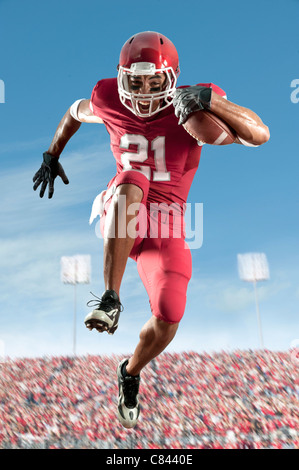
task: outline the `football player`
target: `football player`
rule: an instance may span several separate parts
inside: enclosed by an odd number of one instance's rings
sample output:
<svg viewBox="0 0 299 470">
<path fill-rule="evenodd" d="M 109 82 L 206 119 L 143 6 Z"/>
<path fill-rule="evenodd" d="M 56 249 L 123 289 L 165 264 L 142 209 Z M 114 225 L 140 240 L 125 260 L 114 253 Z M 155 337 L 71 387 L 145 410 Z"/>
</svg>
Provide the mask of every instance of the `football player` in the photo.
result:
<svg viewBox="0 0 299 470">
<path fill-rule="evenodd" d="M 195 86 L 177 88 L 177 79 L 180 72 L 177 50 L 171 41 L 160 33 L 148 31 L 133 35 L 122 47 L 119 60 L 117 77 L 100 80 L 95 86 L 89 99 L 81 99 L 72 104 L 60 122 L 49 149 L 43 154 L 43 163 L 34 177 L 34 191 L 41 185 L 40 196 L 43 197 L 48 184 L 48 197 L 52 198 L 54 191 L 54 180 L 59 175 L 66 185 L 68 180 L 60 163 L 59 158 L 66 144 L 83 123 L 103 123 L 110 134 L 111 148 L 116 161 L 116 174 L 94 202 L 92 216 L 99 214 L 104 243 L 104 278 L 105 290 L 102 296 L 93 300 L 95 308 L 86 316 L 85 323 L 88 328 L 112 334 L 116 331 L 122 307 L 120 299 L 120 287 L 129 256 L 136 261 L 138 271 L 149 297 L 152 315 L 141 331 L 139 341 L 133 355 L 119 363 L 117 370 L 119 390 L 118 417 L 123 426 L 130 428 L 136 425 L 139 414 L 139 391 L 140 373 L 144 366 L 163 351 L 174 337 L 185 309 L 187 288 L 191 275 L 191 253 L 185 241 L 184 230 L 184 211 L 190 187 L 198 166 L 202 147 L 186 132 L 181 124 L 187 120 L 189 114 L 200 109 L 209 109 L 229 124 L 237 133 L 236 143 L 252 146 L 261 145 L 269 139 L 269 129 L 253 111 L 228 101 L 224 91 L 212 83 L 202 83 Z M 162 233 L 167 224 L 167 237 Z"/>
</svg>

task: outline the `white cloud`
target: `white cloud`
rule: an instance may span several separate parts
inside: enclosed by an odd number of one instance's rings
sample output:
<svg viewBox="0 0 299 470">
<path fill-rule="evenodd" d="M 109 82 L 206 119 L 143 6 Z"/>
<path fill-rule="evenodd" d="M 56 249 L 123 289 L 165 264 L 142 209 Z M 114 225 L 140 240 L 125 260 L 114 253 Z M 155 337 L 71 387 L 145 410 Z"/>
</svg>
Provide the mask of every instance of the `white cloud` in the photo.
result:
<svg viewBox="0 0 299 470">
<path fill-rule="evenodd" d="M 193 277 L 190 283 L 189 290 L 193 293 L 206 305 L 219 311 L 227 313 L 243 313 L 250 307 L 255 305 L 255 296 L 253 284 L 240 282 L 239 280 L 227 279 L 220 280 L 216 278 L 214 279 L 201 279 L 197 277 Z M 272 299 L 277 295 L 291 287 L 293 285 L 288 281 L 282 281 L 277 279 L 257 284 L 257 289 L 258 301 L 263 302 Z"/>
<path fill-rule="evenodd" d="M 15 153 L 20 152 L 24 153 L 26 151 L 31 150 L 39 148 L 45 148 L 48 143 L 48 139 L 44 137 L 41 138 L 23 141 L 15 141 L 7 143 L 3 143 L 3 141 L 0 145 L 0 154 L 4 154 L 7 155 L 8 153 L 12 153 L 17 154 Z"/>
</svg>

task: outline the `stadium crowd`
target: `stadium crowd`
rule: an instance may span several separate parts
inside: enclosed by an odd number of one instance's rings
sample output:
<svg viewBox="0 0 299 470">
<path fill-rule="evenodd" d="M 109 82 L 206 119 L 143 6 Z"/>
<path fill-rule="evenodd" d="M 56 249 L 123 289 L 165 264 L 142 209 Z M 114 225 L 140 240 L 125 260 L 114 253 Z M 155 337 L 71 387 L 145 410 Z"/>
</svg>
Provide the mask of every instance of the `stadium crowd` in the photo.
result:
<svg viewBox="0 0 299 470">
<path fill-rule="evenodd" d="M 299 384 L 297 372 L 298 363 L 289 352 L 249 351 L 206 353 L 187 352 L 183 353 L 163 353 L 143 370 L 140 390 L 141 416 L 135 429 L 125 430 L 118 421 L 116 414 L 118 389 L 116 378 L 116 368 L 122 356 L 108 356 L 56 357 L 8 359 L 0 364 L 0 448 L 43 448 L 152 449 L 261 449 L 265 448 L 288 449 L 299 449 L 299 412 L 298 402 Z"/>
</svg>

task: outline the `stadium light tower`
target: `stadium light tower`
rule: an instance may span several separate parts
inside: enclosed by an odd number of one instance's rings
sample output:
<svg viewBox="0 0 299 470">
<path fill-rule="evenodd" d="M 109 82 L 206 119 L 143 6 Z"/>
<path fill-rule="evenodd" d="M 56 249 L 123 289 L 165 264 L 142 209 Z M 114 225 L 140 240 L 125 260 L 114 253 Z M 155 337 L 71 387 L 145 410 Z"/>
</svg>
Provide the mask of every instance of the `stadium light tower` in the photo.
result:
<svg viewBox="0 0 299 470">
<path fill-rule="evenodd" d="M 73 351 L 74 357 L 76 354 L 76 321 L 77 299 L 77 293 L 76 288 L 77 284 L 89 284 L 90 282 L 91 266 L 90 255 L 76 255 L 71 257 L 67 257 L 65 256 L 61 257 L 61 281 L 66 284 L 74 285 L 74 306 L 73 329 Z"/>
<path fill-rule="evenodd" d="M 260 341 L 260 345 L 263 350 L 263 346 L 264 348 L 260 314 L 257 291 L 257 282 L 260 281 L 269 279 L 269 271 L 268 262 L 265 253 L 248 253 L 244 254 L 237 254 L 238 262 L 239 275 L 241 280 L 253 283 L 255 295 L 256 308 L 258 324 Z"/>
</svg>

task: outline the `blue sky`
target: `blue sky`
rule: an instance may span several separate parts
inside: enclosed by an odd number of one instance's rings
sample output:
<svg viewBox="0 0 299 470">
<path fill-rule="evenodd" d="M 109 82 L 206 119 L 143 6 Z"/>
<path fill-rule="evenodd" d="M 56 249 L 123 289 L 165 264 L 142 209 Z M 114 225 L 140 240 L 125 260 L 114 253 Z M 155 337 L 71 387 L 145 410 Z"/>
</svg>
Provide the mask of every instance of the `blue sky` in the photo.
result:
<svg viewBox="0 0 299 470">
<path fill-rule="evenodd" d="M 95 235 L 95 224 L 88 226 L 92 201 L 114 174 L 115 166 L 109 145 L 109 137 L 103 125 L 82 125 L 60 157 L 71 185 L 56 181 L 54 199 L 41 199 L 32 189 L 32 176 L 40 166 L 43 152 L 48 148 L 60 119 L 74 100 L 89 97 L 98 79 L 115 76 L 121 46 L 134 33 L 145 30 L 159 31 L 169 37 L 177 47 L 181 66 L 180 85 L 211 81 L 226 90 L 229 100 L 254 110 L 270 128 L 271 140 L 256 150 L 237 145 L 216 148 L 205 145 L 188 202 L 203 204 L 203 246 L 193 252 L 193 276 L 189 286 L 186 311 L 176 337 L 167 350 L 216 351 L 259 347 L 253 287 L 239 280 L 236 254 L 254 251 L 266 253 L 270 269 L 270 280 L 259 284 L 258 290 L 265 348 L 285 351 L 298 339 L 299 269 L 298 242 L 298 141 L 299 105 L 292 81 L 298 78 L 299 48 L 298 44 L 299 0 L 279 2 L 254 0 L 243 5 L 239 1 L 187 2 L 153 0 L 149 2 L 53 1 L 49 2 L 0 0 L 0 79 L 5 86 L 5 101 L 0 97 L 0 184 L 1 198 L 0 237 L 0 350 L 10 357 L 72 354 L 74 288 L 60 282 L 60 257 L 89 253 L 92 258 L 92 279 L 90 285 L 79 285 L 77 289 L 77 354 L 131 353 L 137 343 L 139 331 L 150 315 L 148 299 L 133 261 L 129 260 L 121 292 L 121 299 L 125 309 L 115 336 L 88 332 L 83 323 L 91 291 L 100 296 L 104 289 L 102 274 L 102 241 Z"/>
</svg>

